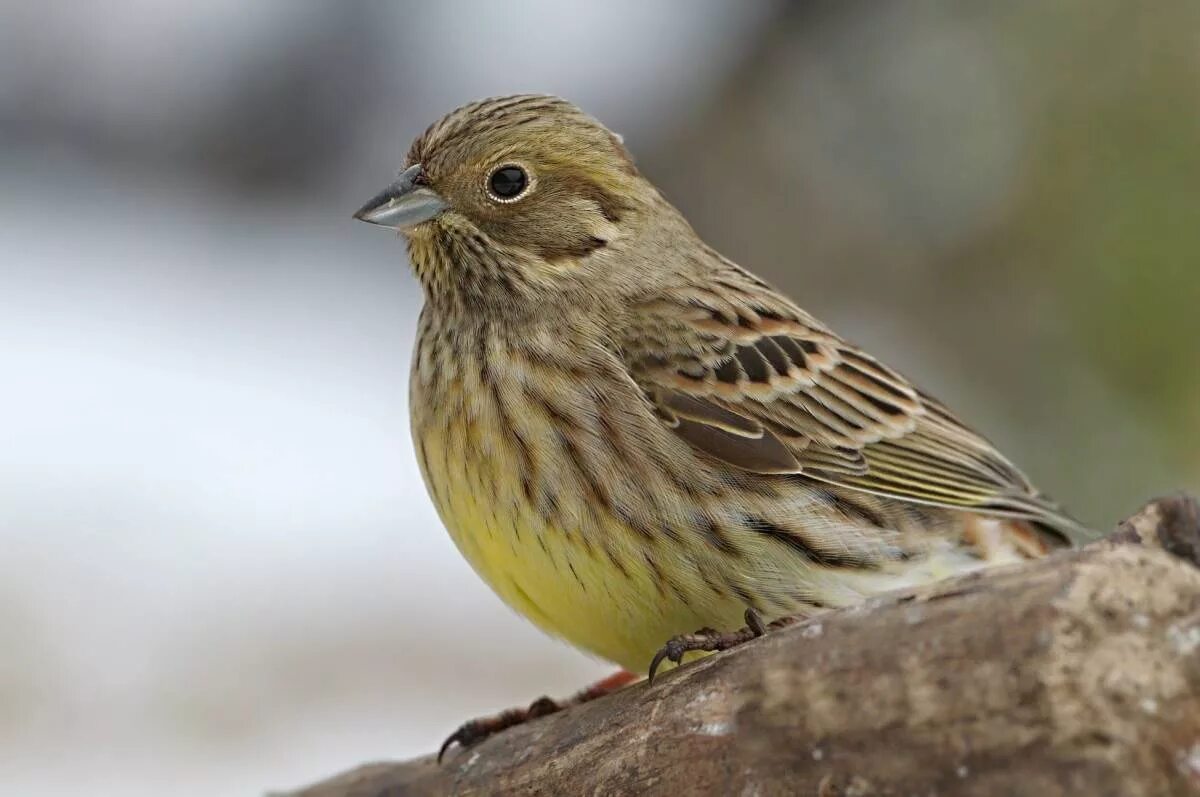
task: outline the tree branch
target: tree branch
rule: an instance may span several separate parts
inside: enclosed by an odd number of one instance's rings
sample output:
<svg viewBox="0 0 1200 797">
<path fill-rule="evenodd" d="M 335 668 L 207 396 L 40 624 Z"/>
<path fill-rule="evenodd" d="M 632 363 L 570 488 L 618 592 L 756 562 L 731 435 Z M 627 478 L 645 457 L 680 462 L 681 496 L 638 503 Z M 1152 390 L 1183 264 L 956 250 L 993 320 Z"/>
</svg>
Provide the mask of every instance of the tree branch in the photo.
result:
<svg viewBox="0 0 1200 797">
<path fill-rule="evenodd" d="M 984 571 L 937 584 L 918 593 L 878 598 L 862 607 L 831 612 L 665 674 L 651 687 L 639 683 L 618 694 L 511 729 L 437 766 L 430 756 L 408 762 L 368 764 L 285 797 L 358 797 L 508 794 L 798 794 L 842 797 L 880 795 L 1119 795 L 1126 797 L 1200 794 L 1200 504 L 1179 495 L 1153 502 L 1100 543 L 1015 567 Z"/>
</svg>

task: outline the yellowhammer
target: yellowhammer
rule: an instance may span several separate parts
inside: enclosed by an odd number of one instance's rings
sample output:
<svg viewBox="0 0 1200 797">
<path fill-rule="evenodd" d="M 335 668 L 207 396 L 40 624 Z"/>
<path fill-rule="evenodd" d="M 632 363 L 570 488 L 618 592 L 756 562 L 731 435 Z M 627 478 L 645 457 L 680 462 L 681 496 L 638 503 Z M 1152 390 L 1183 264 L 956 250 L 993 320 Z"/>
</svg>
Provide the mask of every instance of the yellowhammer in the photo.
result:
<svg viewBox="0 0 1200 797">
<path fill-rule="evenodd" d="M 413 143 L 400 178 L 356 213 L 356 218 L 402 231 L 425 296 L 412 367 L 410 407 L 415 447 L 432 499 L 460 551 L 503 600 L 547 631 L 636 673 L 694 650 L 722 650 L 763 631 L 765 623 L 859 602 L 872 594 L 1041 554 L 1088 535 L 985 440 L 907 379 L 840 337 L 772 287 L 710 248 L 637 168 L 619 138 L 568 102 L 550 96 L 522 95 L 473 102 L 443 117 Z M 447 741 L 468 744 L 501 727 L 559 707 L 545 698 L 526 710 L 466 724 Z M 631 680 L 620 674 L 574 698 L 587 699 Z"/>
</svg>

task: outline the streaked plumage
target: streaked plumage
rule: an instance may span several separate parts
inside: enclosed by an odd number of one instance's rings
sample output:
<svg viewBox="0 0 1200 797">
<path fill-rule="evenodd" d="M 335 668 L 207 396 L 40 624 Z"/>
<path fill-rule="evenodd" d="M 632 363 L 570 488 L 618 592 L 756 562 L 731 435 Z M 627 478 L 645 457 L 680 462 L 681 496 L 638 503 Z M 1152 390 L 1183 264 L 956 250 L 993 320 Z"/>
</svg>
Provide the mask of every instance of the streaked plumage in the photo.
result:
<svg viewBox="0 0 1200 797">
<path fill-rule="evenodd" d="M 702 627 L 737 628 L 748 606 L 768 619 L 855 603 L 881 590 L 930 581 L 964 570 L 1036 555 L 1085 534 L 986 441 L 901 375 L 840 338 L 780 293 L 705 245 L 675 209 L 639 173 L 618 137 L 568 103 L 549 96 L 518 96 L 473 102 L 436 123 L 414 143 L 408 157 L 410 182 L 445 207 L 405 222 L 411 261 L 426 293 L 413 365 L 410 402 L 415 446 L 434 503 L 461 552 L 504 600 L 552 634 L 634 671 L 643 671 L 667 638 Z M 490 194 L 488 176 L 509 163 L 529 176 L 525 192 L 510 201 Z"/>
</svg>

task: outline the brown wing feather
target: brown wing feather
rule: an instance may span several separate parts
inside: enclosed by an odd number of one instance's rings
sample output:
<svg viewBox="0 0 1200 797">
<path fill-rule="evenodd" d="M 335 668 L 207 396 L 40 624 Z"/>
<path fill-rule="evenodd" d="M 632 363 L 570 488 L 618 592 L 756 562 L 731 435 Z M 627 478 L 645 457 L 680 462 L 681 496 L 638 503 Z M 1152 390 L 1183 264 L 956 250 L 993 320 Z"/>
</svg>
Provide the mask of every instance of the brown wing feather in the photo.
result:
<svg viewBox="0 0 1200 797">
<path fill-rule="evenodd" d="M 910 501 L 1031 519 L 1078 538 L 1087 532 L 1044 497 L 991 444 L 957 420 L 943 405 L 915 388 L 904 377 L 843 340 L 773 290 L 734 265 L 727 262 L 712 288 L 694 284 L 676 300 L 660 296 L 639 306 L 623 349 L 631 372 L 669 424 L 693 446 L 733 466 L 753 472 L 802 474 L 817 480 Z"/>
</svg>

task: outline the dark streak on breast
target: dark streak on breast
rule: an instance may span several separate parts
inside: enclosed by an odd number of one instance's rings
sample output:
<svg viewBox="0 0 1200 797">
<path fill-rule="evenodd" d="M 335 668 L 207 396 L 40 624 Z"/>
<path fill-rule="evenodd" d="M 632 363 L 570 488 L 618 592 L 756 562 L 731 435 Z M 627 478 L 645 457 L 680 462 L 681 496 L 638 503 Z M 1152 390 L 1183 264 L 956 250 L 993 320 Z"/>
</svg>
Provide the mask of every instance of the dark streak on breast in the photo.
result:
<svg viewBox="0 0 1200 797">
<path fill-rule="evenodd" d="M 889 528 L 890 525 L 882 515 L 861 503 L 855 501 L 847 495 L 826 490 L 817 490 L 816 494 L 832 507 L 845 516 L 848 520 L 855 521 L 867 526 L 883 529 Z"/>
<path fill-rule="evenodd" d="M 759 517 L 747 515 L 744 519 L 744 523 L 749 529 L 775 540 L 797 552 L 812 563 L 831 568 L 875 569 L 878 565 L 861 557 L 846 553 L 823 551 L 812 546 L 799 534 Z"/>
<path fill-rule="evenodd" d="M 706 515 L 697 515 L 694 522 L 697 529 L 705 540 L 723 553 L 735 557 L 741 557 L 742 553 L 732 541 L 724 530 L 710 517 Z"/>
</svg>

